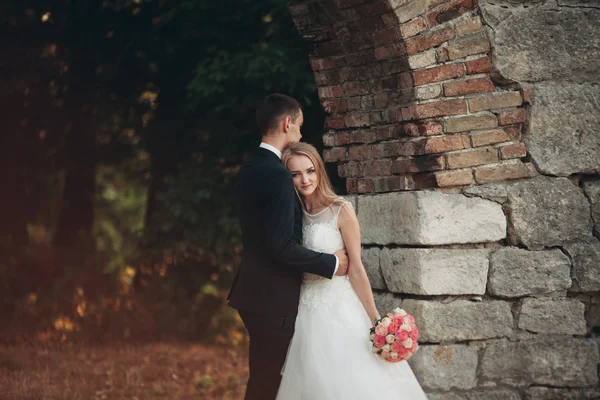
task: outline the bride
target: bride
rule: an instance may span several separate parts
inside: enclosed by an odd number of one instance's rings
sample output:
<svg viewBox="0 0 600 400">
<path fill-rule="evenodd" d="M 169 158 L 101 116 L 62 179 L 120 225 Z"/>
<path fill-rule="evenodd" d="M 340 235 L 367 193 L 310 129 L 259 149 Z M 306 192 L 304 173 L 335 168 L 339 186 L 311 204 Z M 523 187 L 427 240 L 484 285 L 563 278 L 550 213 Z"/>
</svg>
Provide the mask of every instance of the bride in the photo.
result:
<svg viewBox="0 0 600 400">
<path fill-rule="evenodd" d="M 326 279 L 310 274 L 304 274 L 295 331 L 282 372 L 282 380 L 277 396 L 277 400 L 367 400 L 384 398 L 398 400 L 418 400 L 427 398 L 406 361 L 391 364 L 372 354 L 369 339 L 369 331 L 374 320 L 379 318 L 366 272 L 361 260 L 361 245 L 359 224 L 351 203 L 336 195 L 327 176 L 323 161 L 315 148 L 307 143 L 292 143 L 284 150 L 282 161 L 291 172 L 295 188 L 302 201 L 304 213 L 303 226 L 303 246 L 315 251 L 332 253 L 340 248 L 346 248 L 349 259 L 348 275 Z"/>
</svg>

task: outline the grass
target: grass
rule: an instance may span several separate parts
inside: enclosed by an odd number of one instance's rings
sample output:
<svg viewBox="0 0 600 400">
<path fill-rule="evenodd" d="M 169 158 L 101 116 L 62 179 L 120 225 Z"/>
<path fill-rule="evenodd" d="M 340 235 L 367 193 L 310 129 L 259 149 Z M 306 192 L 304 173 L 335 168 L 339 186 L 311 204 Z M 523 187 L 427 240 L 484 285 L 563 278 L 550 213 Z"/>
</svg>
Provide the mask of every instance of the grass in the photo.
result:
<svg viewBox="0 0 600 400">
<path fill-rule="evenodd" d="M 93 345 L 71 344 L 38 344 L 26 346 L 0 345 L 0 399 L 5 400 L 135 400 L 147 400 L 227 399 L 231 400 L 242 399 L 248 374 L 247 359 L 247 348 L 230 349 L 223 347 L 181 343 L 163 343 L 144 344 Z"/>
</svg>

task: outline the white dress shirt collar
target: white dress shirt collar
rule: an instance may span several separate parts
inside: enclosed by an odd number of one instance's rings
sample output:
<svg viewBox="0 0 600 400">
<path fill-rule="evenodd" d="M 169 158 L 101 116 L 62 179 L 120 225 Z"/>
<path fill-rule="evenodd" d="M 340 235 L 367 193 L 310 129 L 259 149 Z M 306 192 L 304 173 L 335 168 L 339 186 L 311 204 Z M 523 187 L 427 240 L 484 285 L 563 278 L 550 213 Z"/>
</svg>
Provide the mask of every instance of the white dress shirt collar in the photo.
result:
<svg viewBox="0 0 600 400">
<path fill-rule="evenodd" d="M 278 149 L 271 145 L 263 142 L 261 142 L 259 147 L 266 149 L 274 153 L 281 159 L 282 157 L 282 152 Z"/>
</svg>

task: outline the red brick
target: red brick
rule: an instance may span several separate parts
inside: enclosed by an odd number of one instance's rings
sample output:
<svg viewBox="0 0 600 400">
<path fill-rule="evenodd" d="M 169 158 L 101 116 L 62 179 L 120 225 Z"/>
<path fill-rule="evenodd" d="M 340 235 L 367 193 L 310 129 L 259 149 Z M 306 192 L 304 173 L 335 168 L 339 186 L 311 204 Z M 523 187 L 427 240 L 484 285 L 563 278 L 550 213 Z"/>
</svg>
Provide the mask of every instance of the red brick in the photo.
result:
<svg viewBox="0 0 600 400">
<path fill-rule="evenodd" d="M 376 132 L 373 130 L 364 131 L 360 130 L 362 131 L 355 131 L 350 134 L 350 143 L 368 143 L 375 142 L 377 139 Z"/>
<path fill-rule="evenodd" d="M 356 162 L 350 162 L 352 163 L 347 163 L 338 165 L 338 175 L 341 177 L 359 177 L 363 176 L 362 171 L 360 167 L 360 163 Z"/>
<path fill-rule="evenodd" d="M 343 129 L 345 126 L 344 120 L 344 116 L 339 114 L 333 114 L 335 115 L 330 115 L 326 117 L 325 121 L 325 125 L 324 123 L 326 129 Z"/>
<path fill-rule="evenodd" d="M 318 88 L 318 92 L 319 96 L 321 99 L 337 97 L 341 97 L 343 92 L 341 87 L 339 86 L 323 86 Z"/>
<path fill-rule="evenodd" d="M 520 92 L 504 92 L 500 93 L 496 93 L 484 95 L 468 99 L 470 112 L 474 112 L 492 109 L 498 109 L 519 106 L 522 104 L 522 98 Z"/>
<path fill-rule="evenodd" d="M 472 133 L 471 138 L 473 147 L 478 147 L 493 144 L 505 142 L 512 140 L 508 133 L 504 130 L 500 129 L 496 129 L 494 130 Z"/>
<path fill-rule="evenodd" d="M 489 57 L 485 57 L 474 60 L 468 61 L 465 63 L 466 65 L 467 74 L 471 74 L 488 73 L 491 71 L 491 62 Z"/>
<path fill-rule="evenodd" d="M 445 120 L 445 133 L 451 133 L 464 132 L 466 131 L 488 129 L 497 127 L 498 122 L 496 116 L 491 113 L 480 113 L 464 116 L 452 117 Z"/>
<path fill-rule="evenodd" d="M 374 161 L 370 161 L 363 163 L 362 169 L 364 176 L 368 177 L 381 176 L 391 175 L 392 160 L 374 160 Z"/>
<path fill-rule="evenodd" d="M 387 93 L 383 92 L 374 95 L 373 100 L 374 98 L 374 104 L 375 108 L 380 109 L 382 109 L 386 107 L 388 103 L 388 97 Z"/>
<path fill-rule="evenodd" d="M 526 110 L 523 108 L 516 108 L 518 109 L 505 110 L 500 113 L 499 118 L 500 125 L 510 125 L 524 122 L 526 118 Z"/>
<path fill-rule="evenodd" d="M 481 78 L 477 79 L 473 79 L 464 81 L 459 81 L 449 82 L 444 84 L 444 96 L 449 97 L 460 96 L 473 93 L 494 92 L 495 90 L 495 86 L 489 78 Z"/>
<path fill-rule="evenodd" d="M 337 135 L 334 133 L 327 133 L 323 134 L 322 138 L 324 146 L 328 147 L 332 147 L 336 145 L 337 143 Z"/>
<path fill-rule="evenodd" d="M 313 58 L 310 60 L 313 71 L 319 71 L 323 70 L 332 69 L 335 67 L 335 62 L 333 59 L 329 58 Z"/>
<path fill-rule="evenodd" d="M 406 54 L 406 50 L 401 43 L 394 43 L 396 44 L 387 45 L 375 48 L 374 53 L 375 59 L 379 61 L 384 60 L 400 57 Z"/>
<path fill-rule="evenodd" d="M 422 119 L 441 116 L 460 115 L 467 113 L 466 101 L 463 99 L 451 100 L 437 101 L 408 107 L 402 109 L 402 119 L 406 121 L 418 119 Z"/>
<path fill-rule="evenodd" d="M 524 143 L 520 142 L 520 143 L 511 144 L 509 145 L 503 146 L 499 148 L 502 159 L 506 159 L 521 158 L 526 156 L 527 152 L 526 147 Z"/>
<path fill-rule="evenodd" d="M 369 193 L 373 192 L 373 181 L 369 179 L 348 179 L 346 183 L 347 191 L 350 194 Z"/>
<path fill-rule="evenodd" d="M 479 16 L 474 17 L 456 24 L 456 30 L 458 35 L 461 36 L 469 35 L 477 32 L 481 30 L 482 28 L 481 20 Z"/>
<path fill-rule="evenodd" d="M 348 159 L 352 161 L 358 160 L 359 161 L 372 159 L 372 148 L 367 145 L 360 145 L 358 146 L 353 146 L 349 148 Z"/>
<path fill-rule="evenodd" d="M 475 169 L 475 178 L 477 182 L 481 184 L 491 182 L 518 179 L 532 176 L 532 173 L 527 166 L 518 160 L 511 160 L 489 166 L 483 166 Z"/>
<path fill-rule="evenodd" d="M 369 179 L 359 179 L 357 182 L 357 192 L 360 193 L 372 193 L 373 191 L 373 180 Z"/>
<path fill-rule="evenodd" d="M 485 147 L 487 148 L 482 148 L 447 154 L 448 169 L 456 169 L 480 165 L 493 163 L 498 161 L 498 157 L 497 150 L 492 147 Z"/>
<path fill-rule="evenodd" d="M 473 182 L 473 173 L 471 169 L 467 169 L 465 170 L 441 171 L 435 172 L 435 176 L 438 187 L 447 187 L 460 186 L 471 185 Z"/>
<path fill-rule="evenodd" d="M 452 136 L 435 137 L 426 139 L 425 144 L 423 151 L 424 154 L 431 154 L 442 153 L 464 149 L 470 148 L 470 141 L 468 135 L 454 135 Z"/>
<path fill-rule="evenodd" d="M 481 53 L 487 53 L 490 49 L 490 43 L 488 37 L 481 37 L 479 38 L 474 38 L 464 39 L 460 41 L 448 46 L 444 48 L 450 60 L 453 60 Z"/>
<path fill-rule="evenodd" d="M 324 110 L 328 113 L 343 113 L 347 111 L 347 101 L 344 99 L 330 99 L 323 102 L 323 106 Z"/>
<path fill-rule="evenodd" d="M 389 176 L 391 177 L 378 178 L 373 180 L 373 191 L 378 193 L 385 192 L 396 191 L 413 190 L 415 186 L 414 180 L 412 176 Z"/>
<path fill-rule="evenodd" d="M 383 45 L 395 42 L 403 38 L 397 28 L 393 28 L 386 30 L 373 33 L 373 41 L 376 46 Z"/>
<path fill-rule="evenodd" d="M 522 125 L 515 125 L 517 126 L 505 127 L 504 130 L 507 133 L 511 140 L 521 140 Z"/>
<path fill-rule="evenodd" d="M 443 133 L 442 124 L 435 122 L 428 122 L 424 123 L 423 122 L 419 123 L 409 123 L 404 125 L 404 131 L 407 136 L 415 137 L 424 136 L 431 136 L 440 135 Z"/>
<path fill-rule="evenodd" d="M 346 114 L 344 121 L 346 127 L 354 127 L 369 126 L 369 113 L 359 112 L 350 113 Z"/>
<path fill-rule="evenodd" d="M 403 40 L 416 35 L 426 30 L 427 28 L 427 23 L 425 19 L 421 17 L 419 17 L 411 21 L 400 25 L 400 30 Z"/>
<path fill-rule="evenodd" d="M 413 73 L 414 86 L 420 86 L 429 83 L 437 82 L 463 76 L 465 72 L 464 71 L 464 64 L 449 64 L 414 72 Z"/>
<path fill-rule="evenodd" d="M 336 139 L 337 145 L 337 146 L 341 146 L 348 145 L 350 142 L 350 132 L 346 132 L 348 131 L 344 132 L 339 132 L 335 135 L 337 135 L 337 141 Z"/>
<path fill-rule="evenodd" d="M 361 105 L 360 97 L 356 96 L 358 97 L 352 97 L 347 99 L 347 106 L 348 110 L 353 111 L 359 110 Z"/>
<path fill-rule="evenodd" d="M 336 147 L 329 149 L 325 149 L 323 152 L 323 158 L 325 162 L 333 162 L 344 161 L 346 158 L 346 148 L 344 147 Z"/>
<path fill-rule="evenodd" d="M 365 95 L 370 93 L 371 89 L 371 85 L 367 82 L 347 82 L 343 84 L 341 89 L 345 96 L 350 96 Z"/>
<path fill-rule="evenodd" d="M 409 39 L 405 41 L 406 45 L 406 49 L 408 54 L 415 54 L 423 51 L 440 45 L 445 42 L 454 38 L 455 36 L 455 32 L 451 27 L 447 27 L 437 31 L 414 38 Z"/>
<path fill-rule="evenodd" d="M 408 159 L 399 159 L 393 162 L 391 169 L 392 173 L 396 174 L 415 173 L 429 171 L 435 171 L 444 169 L 444 156 L 424 156 Z"/>
<path fill-rule="evenodd" d="M 427 15 L 430 27 L 450 21 L 460 16 L 473 9 L 473 0 L 454 0 L 434 10 Z"/>
</svg>

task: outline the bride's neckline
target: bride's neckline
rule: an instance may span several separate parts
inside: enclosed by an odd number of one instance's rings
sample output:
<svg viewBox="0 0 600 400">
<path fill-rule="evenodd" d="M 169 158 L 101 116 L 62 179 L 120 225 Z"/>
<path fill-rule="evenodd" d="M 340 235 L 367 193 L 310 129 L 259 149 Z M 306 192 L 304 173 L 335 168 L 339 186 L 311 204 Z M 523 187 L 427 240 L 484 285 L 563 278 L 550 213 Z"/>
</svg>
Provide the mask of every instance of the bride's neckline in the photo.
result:
<svg viewBox="0 0 600 400">
<path fill-rule="evenodd" d="M 325 211 L 331 207 L 331 205 L 329 205 L 318 211 L 315 213 L 309 213 L 307 210 L 303 208 L 303 212 L 307 215 L 311 217 L 315 217 L 320 215 L 325 212 Z"/>
</svg>

